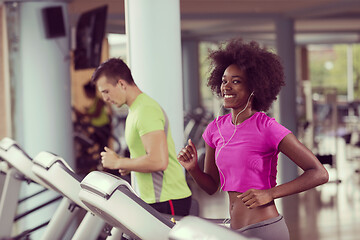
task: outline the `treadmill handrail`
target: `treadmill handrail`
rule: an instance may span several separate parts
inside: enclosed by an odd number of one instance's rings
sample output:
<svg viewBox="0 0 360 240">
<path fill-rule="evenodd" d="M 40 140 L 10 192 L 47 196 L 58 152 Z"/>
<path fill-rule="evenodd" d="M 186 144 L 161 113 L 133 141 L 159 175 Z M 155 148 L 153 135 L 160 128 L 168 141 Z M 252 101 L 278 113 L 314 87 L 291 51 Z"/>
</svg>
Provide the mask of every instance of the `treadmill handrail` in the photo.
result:
<svg viewBox="0 0 360 240">
<path fill-rule="evenodd" d="M 65 166 L 71 171 L 74 172 L 74 171 L 68 164 L 64 159 L 57 155 L 53 153 L 47 151 L 43 151 L 39 153 L 38 153 L 33 160 L 34 164 L 38 165 L 48 170 L 51 166 L 58 162 L 62 162 L 60 163 Z"/>
<path fill-rule="evenodd" d="M 81 188 L 85 189 L 91 192 L 93 192 L 102 197 L 106 199 L 110 198 L 113 193 L 119 186 L 123 185 L 127 187 L 131 192 L 137 196 L 137 194 L 130 185 L 129 183 L 119 177 L 106 172 L 96 171 L 92 171 L 84 177 L 80 184 Z"/>
<path fill-rule="evenodd" d="M 19 149 L 29 160 L 32 160 L 32 158 L 21 148 L 17 142 L 12 139 L 5 137 L 0 142 L 0 149 L 1 149 L 6 152 L 10 150 L 11 147 L 15 147 Z M 0 152 L 0 158 L 1 156 L 1 150 Z"/>
</svg>

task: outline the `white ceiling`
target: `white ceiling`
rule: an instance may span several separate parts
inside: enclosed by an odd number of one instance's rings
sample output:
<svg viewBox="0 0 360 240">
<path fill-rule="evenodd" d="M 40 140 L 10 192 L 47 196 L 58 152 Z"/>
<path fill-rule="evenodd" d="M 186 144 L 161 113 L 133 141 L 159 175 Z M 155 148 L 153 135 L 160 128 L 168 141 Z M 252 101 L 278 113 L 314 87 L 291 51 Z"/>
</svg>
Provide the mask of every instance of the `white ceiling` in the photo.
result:
<svg viewBox="0 0 360 240">
<path fill-rule="evenodd" d="M 297 44 L 319 43 L 355 43 L 360 42 L 360 0 L 180 0 L 182 37 L 190 39 L 215 40 L 220 40 L 236 36 L 261 41 L 274 42 L 275 36 L 275 23 L 277 19 L 285 18 L 289 18 L 294 20 L 296 36 L 295 37 Z M 80 14 L 88 10 L 107 4 L 108 6 L 107 32 L 118 33 L 125 33 L 124 0 L 74 0 L 69 2 L 69 11 L 71 23 L 74 27 Z"/>
</svg>

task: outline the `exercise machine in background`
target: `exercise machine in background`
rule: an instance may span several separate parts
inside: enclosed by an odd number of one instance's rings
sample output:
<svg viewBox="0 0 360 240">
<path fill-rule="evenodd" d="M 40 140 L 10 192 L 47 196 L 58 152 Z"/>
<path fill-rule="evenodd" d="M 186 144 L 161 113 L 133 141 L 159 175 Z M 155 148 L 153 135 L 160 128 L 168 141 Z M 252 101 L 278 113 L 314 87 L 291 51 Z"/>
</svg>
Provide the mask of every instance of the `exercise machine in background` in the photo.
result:
<svg viewBox="0 0 360 240">
<path fill-rule="evenodd" d="M 100 218 L 91 213 L 89 209 L 79 200 L 80 184 L 81 178 L 74 172 L 64 159 L 52 153 L 44 151 L 38 154 L 34 159 L 34 163 L 32 170 L 35 174 L 53 189 L 69 200 L 69 205 L 72 206 L 71 209 L 76 208 L 80 208 L 86 211 L 85 215 L 72 238 L 74 240 L 79 239 L 96 240 L 101 233 L 105 226 L 105 222 Z M 65 204 L 58 209 L 52 218 L 46 231 L 42 238 L 43 239 L 53 239 L 54 232 L 58 234 L 59 225 L 64 226 L 70 224 L 74 215 L 67 208 L 66 204 Z M 60 232 L 64 232 L 61 228 Z"/>
<path fill-rule="evenodd" d="M 228 228 L 194 216 L 188 216 L 183 218 L 177 217 L 174 219 L 169 215 L 159 213 L 149 205 L 139 198 L 128 182 L 116 176 L 105 172 L 93 171 L 88 174 L 80 183 L 81 189 L 79 195 L 80 200 L 95 214 L 102 218 L 106 222 L 115 228 L 112 233 L 118 234 L 118 232 L 124 233 L 132 239 L 161 240 L 173 239 L 174 240 L 211 239 L 246 240 L 247 238 Z M 201 236 L 205 238 L 199 238 Z"/>
<path fill-rule="evenodd" d="M 0 142 L 0 160 L 1 170 L 0 186 L 2 186 L 0 205 L 0 239 L 6 238 L 19 239 L 26 237 L 37 230 L 46 226 L 49 221 L 45 219 L 38 225 L 30 229 L 28 229 L 16 236 L 12 236 L 13 227 L 15 223 L 25 218 L 29 215 L 38 213 L 39 211 L 47 206 L 60 200 L 62 197 L 54 192 L 44 196 L 51 188 L 31 171 L 33 164 L 34 164 L 32 159 L 13 139 L 7 138 L 3 138 Z M 19 205 L 37 197 L 41 197 L 40 203 L 34 207 L 18 214 L 19 209 Z M 29 196 L 20 199 L 20 192 L 21 188 L 24 183 L 29 185 L 34 183 L 36 191 Z"/>
</svg>

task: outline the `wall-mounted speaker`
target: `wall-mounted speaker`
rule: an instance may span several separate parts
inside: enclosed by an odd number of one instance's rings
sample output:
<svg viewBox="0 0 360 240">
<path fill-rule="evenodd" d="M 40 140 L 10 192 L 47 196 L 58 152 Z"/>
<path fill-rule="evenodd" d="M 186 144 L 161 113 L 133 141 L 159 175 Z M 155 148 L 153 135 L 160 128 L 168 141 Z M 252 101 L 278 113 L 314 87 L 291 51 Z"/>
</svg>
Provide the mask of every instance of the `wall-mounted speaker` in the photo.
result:
<svg viewBox="0 0 360 240">
<path fill-rule="evenodd" d="M 66 35 L 62 6 L 53 6 L 51 7 L 47 7 L 42 9 L 42 12 L 45 29 L 45 33 L 47 38 L 51 38 L 62 37 Z"/>
</svg>

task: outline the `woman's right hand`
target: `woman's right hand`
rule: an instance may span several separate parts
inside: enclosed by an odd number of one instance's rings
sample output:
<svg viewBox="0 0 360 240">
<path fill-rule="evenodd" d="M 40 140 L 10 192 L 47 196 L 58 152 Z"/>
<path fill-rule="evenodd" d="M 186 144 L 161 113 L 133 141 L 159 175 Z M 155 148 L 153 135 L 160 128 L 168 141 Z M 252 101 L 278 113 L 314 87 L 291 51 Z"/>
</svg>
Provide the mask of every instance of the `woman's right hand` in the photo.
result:
<svg viewBox="0 0 360 240">
<path fill-rule="evenodd" d="M 187 145 L 181 150 L 177 156 L 177 158 L 180 163 L 186 170 L 190 171 L 198 167 L 198 163 L 197 151 L 195 146 L 192 142 L 190 138 L 188 141 L 188 145 Z"/>
</svg>

